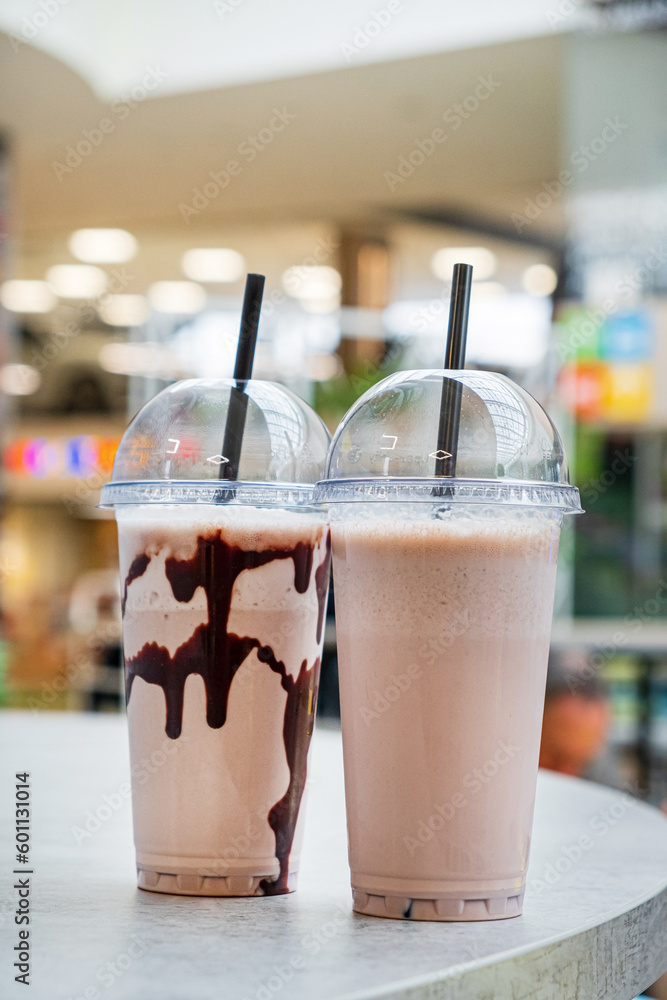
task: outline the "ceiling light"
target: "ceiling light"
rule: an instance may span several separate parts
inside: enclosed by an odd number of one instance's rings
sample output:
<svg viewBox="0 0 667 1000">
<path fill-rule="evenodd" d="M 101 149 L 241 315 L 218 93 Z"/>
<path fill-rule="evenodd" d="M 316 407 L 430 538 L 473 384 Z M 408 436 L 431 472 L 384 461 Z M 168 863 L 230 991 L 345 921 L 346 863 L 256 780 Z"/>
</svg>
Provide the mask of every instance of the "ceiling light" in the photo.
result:
<svg viewBox="0 0 667 1000">
<path fill-rule="evenodd" d="M 471 306 L 467 356 L 471 362 L 494 367 L 512 367 L 528 369 L 541 363 L 548 348 L 551 326 L 551 304 L 545 299 L 519 294 L 505 294 L 498 298 L 484 296 L 473 301 Z"/>
<path fill-rule="evenodd" d="M 159 281 L 150 286 L 148 293 L 148 297 L 154 309 L 161 312 L 176 314 L 187 314 L 199 312 L 204 306 L 206 302 L 206 291 L 197 283 L 186 281 Z"/>
<path fill-rule="evenodd" d="M 304 360 L 302 368 L 303 374 L 314 381 L 328 381 L 340 375 L 343 370 L 341 361 L 338 355 L 321 353 L 312 355 Z"/>
<path fill-rule="evenodd" d="M 8 280 L 0 287 L 0 300 L 5 308 L 13 312 L 26 313 L 45 313 L 51 311 L 57 302 L 52 290 L 46 281 L 30 280 Z"/>
<path fill-rule="evenodd" d="M 8 395 L 23 396 L 31 395 L 38 389 L 41 383 L 41 376 L 38 370 L 32 366 L 18 363 L 11 363 L 0 367 L 0 390 Z"/>
<path fill-rule="evenodd" d="M 456 263 L 465 263 L 473 266 L 473 281 L 484 280 L 491 277 L 495 272 L 497 264 L 497 256 L 485 247 L 466 247 L 452 248 L 446 247 L 437 251 L 432 258 L 431 265 L 434 275 L 444 281 L 451 281 L 453 268 Z"/>
<path fill-rule="evenodd" d="M 148 304 L 144 296 L 128 294 L 109 295 L 98 309 L 99 314 L 103 321 L 109 325 L 121 327 L 129 327 L 140 326 L 147 320 L 149 313 Z"/>
<path fill-rule="evenodd" d="M 300 300 L 308 300 L 323 301 L 339 295 L 342 285 L 342 277 L 336 269 L 326 266 L 295 266 L 288 269 L 282 276 L 282 285 L 286 292 L 291 296 Z"/>
<path fill-rule="evenodd" d="M 306 312 L 317 314 L 323 314 L 336 312 L 340 305 L 340 298 L 337 294 L 324 298 L 307 298 L 301 300 L 301 305 Z"/>
<path fill-rule="evenodd" d="M 189 249 L 183 256 L 181 264 L 184 274 L 192 280 L 207 283 L 234 282 L 240 279 L 245 272 L 246 264 L 244 257 L 234 249 L 216 248 Z"/>
<path fill-rule="evenodd" d="M 57 265 L 49 269 L 47 276 L 47 280 L 52 289 L 60 298 L 83 299 L 93 299 L 103 293 L 107 284 L 107 275 L 102 269 L 88 264 L 80 264 L 76 265 Z"/>
<path fill-rule="evenodd" d="M 555 290 L 558 282 L 558 276 L 556 271 L 548 265 L 544 264 L 538 264 L 528 267 L 525 271 L 522 278 L 523 286 L 527 292 L 534 295 L 545 296 L 551 295 Z"/>
<path fill-rule="evenodd" d="M 99 353 L 99 363 L 104 370 L 117 374 L 148 377 L 177 378 L 181 375 L 181 366 L 173 353 L 167 346 L 154 342 L 134 343 L 116 342 L 103 345 Z"/>
<path fill-rule="evenodd" d="M 82 229 L 74 232 L 69 239 L 69 248 L 74 258 L 87 263 L 123 263 L 133 258 L 136 254 L 138 247 L 136 238 L 130 233 L 122 229 Z"/>
<path fill-rule="evenodd" d="M 471 291 L 472 295 L 476 297 L 483 296 L 496 296 L 506 294 L 506 289 L 504 285 L 498 282 L 486 281 L 473 283 Z"/>
</svg>

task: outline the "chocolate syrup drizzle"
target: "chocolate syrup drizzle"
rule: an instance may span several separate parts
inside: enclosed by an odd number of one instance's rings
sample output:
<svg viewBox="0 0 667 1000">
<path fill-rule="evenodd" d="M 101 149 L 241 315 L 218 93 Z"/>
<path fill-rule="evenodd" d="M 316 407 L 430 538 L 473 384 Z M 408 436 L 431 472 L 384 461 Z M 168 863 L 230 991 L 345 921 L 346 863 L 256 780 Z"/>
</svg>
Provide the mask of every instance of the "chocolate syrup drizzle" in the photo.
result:
<svg viewBox="0 0 667 1000">
<path fill-rule="evenodd" d="M 326 608 L 326 601 L 328 593 L 330 572 L 331 535 L 327 532 L 326 549 L 326 554 L 325 558 L 318 568 L 315 573 L 316 592 L 318 601 L 318 617 L 316 635 L 316 640 L 318 644 L 321 640 Z"/>
<path fill-rule="evenodd" d="M 127 575 L 121 600 L 121 611 L 124 616 L 129 585 L 136 579 L 142 576 L 145 572 L 150 562 L 150 556 L 144 553 L 134 559 L 130 567 Z"/>
<path fill-rule="evenodd" d="M 253 637 L 241 637 L 227 631 L 234 584 L 244 570 L 258 568 L 277 559 L 291 559 L 294 566 L 294 584 L 298 594 L 306 594 L 313 567 L 314 545 L 301 542 L 291 548 L 250 551 L 225 543 L 220 532 L 197 538 L 197 550 L 191 559 L 167 558 L 164 570 L 176 600 L 189 604 L 199 586 L 205 590 L 209 623 L 198 626 L 192 636 L 171 655 L 167 648 L 155 642 L 144 645 L 137 655 L 126 659 L 126 695 L 129 702 L 135 676 L 163 688 L 166 704 L 166 735 L 175 740 L 181 735 L 185 684 L 189 674 L 201 674 L 205 685 L 207 723 L 212 728 L 221 728 L 226 721 L 229 692 L 235 674 L 252 650 L 256 648 L 258 659 L 281 677 L 281 684 L 287 695 L 283 725 L 283 738 L 290 777 L 287 793 L 269 810 L 268 821 L 274 833 L 280 873 L 275 881 L 263 879 L 259 887 L 266 896 L 288 892 L 289 858 L 307 775 L 307 756 L 315 715 L 320 664 L 319 657 L 310 668 L 303 660 L 298 676 L 294 678 L 276 657 L 272 648 Z M 328 535 L 325 557 L 315 572 L 315 583 L 318 602 L 317 643 L 321 639 L 329 577 L 330 539 Z M 129 584 L 145 573 L 151 558 L 145 553 L 133 560 L 125 582 L 123 600 L 124 613 Z"/>
</svg>

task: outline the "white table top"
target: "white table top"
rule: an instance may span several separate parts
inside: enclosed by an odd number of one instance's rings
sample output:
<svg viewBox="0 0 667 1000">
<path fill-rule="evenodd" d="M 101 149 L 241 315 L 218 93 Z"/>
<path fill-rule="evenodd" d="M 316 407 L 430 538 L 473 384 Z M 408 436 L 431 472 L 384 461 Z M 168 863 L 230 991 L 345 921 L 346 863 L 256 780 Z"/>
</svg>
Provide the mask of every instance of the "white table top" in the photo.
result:
<svg viewBox="0 0 667 1000">
<path fill-rule="evenodd" d="M 77 844 L 72 832 L 129 778 L 125 719 L 115 716 L 0 712 L 0 997 L 57 1000 L 221 1000 L 360 1000 L 364 998 L 548 1000 L 555 998 L 631 998 L 667 968 L 667 820 L 656 811 L 613 790 L 546 773 L 540 778 L 534 840 L 524 914 L 511 920 L 471 924 L 406 922 L 363 917 L 352 913 L 347 870 L 340 734 L 320 729 L 315 738 L 306 842 L 298 892 L 288 896 L 244 899 L 187 898 L 143 892 L 135 888 L 130 806 L 126 800 L 92 836 Z M 33 955 L 31 989 L 14 983 L 15 908 L 14 773 L 31 771 L 33 805 L 31 946 Z M 574 864 L 565 854 L 584 832 L 594 843 Z"/>
</svg>

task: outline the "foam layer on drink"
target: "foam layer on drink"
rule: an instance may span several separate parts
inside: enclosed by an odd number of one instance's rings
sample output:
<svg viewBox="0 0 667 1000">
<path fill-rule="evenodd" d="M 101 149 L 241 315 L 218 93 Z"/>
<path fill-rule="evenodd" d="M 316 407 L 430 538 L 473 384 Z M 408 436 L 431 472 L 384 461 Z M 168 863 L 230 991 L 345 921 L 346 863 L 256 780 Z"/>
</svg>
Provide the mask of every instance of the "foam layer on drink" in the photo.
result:
<svg viewBox="0 0 667 1000">
<path fill-rule="evenodd" d="M 155 753 L 165 764 L 133 790 L 138 867 L 152 872 L 198 878 L 201 884 L 187 883 L 191 891 L 207 891 L 205 881 L 233 878 L 232 892 L 286 892 L 298 859 L 298 819 L 306 778 L 308 749 L 314 718 L 328 574 L 328 528 L 316 518 L 292 512 L 229 507 L 198 509 L 172 507 L 118 512 L 123 592 L 125 656 L 133 769 Z"/>
<path fill-rule="evenodd" d="M 558 547 L 559 519 L 545 512 L 479 509 L 436 517 L 430 504 L 408 517 L 391 503 L 370 517 L 371 504 L 332 523 L 350 859 L 356 909 L 395 916 L 418 916 L 412 901 L 425 901 L 425 919 L 465 919 L 463 903 L 470 900 L 498 900 L 495 915 L 484 909 L 484 918 L 519 912 L 529 849 Z M 437 911 L 436 900 L 445 900 L 452 910 Z M 384 912 L 386 898 L 396 912 Z M 509 910 L 499 903 L 514 898 Z"/>
</svg>

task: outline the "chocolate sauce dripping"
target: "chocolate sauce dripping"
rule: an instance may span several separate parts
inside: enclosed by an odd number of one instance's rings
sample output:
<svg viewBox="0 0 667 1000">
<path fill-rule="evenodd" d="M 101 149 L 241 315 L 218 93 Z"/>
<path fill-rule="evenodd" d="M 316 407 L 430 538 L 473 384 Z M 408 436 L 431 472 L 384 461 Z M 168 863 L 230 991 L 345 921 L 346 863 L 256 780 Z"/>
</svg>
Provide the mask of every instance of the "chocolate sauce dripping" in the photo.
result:
<svg viewBox="0 0 667 1000">
<path fill-rule="evenodd" d="M 268 822 L 274 832 L 276 843 L 276 856 L 280 865 L 280 873 L 276 880 L 263 879 L 259 886 L 265 895 L 288 893 L 288 879 L 289 859 L 294 837 L 299 810 L 307 778 L 307 756 L 314 725 L 320 669 L 319 657 L 309 670 L 305 659 L 296 679 L 286 672 L 283 664 L 266 660 L 271 669 L 281 674 L 281 685 L 287 694 L 283 730 L 283 738 L 290 775 L 290 782 L 283 798 L 273 806 L 268 815 Z M 263 653 L 258 652 L 258 658 L 264 660 Z"/>
<path fill-rule="evenodd" d="M 199 586 L 206 592 L 209 622 L 199 626 L 187 642 L 181 645 L 172 657 L 166 648 L 156 643 L 146 644 L 135 657 L 126 659 L 127 697 L 129 701 L 135 675 L 162 687 L 166 703 L 166 733 L 173 740 L 181 734 L 185 682 L 191 673 L 199 673 L 204 681 L 207 705 L 207 722 L 213 729 L 222 727 L 226 719 L 229 691 L 236 672 L 252 650 L 257 649 L 257 658 L 281 676 L 281 684 L 287 695 L 283 726 L 283 739 L 291 778 L 284 797 L 269 811 L 268 821 L 275 834 L 280 873 L 276 881 L 262 880 L 262 891 L 267 895 L 287 892 L 289 858 L 307 774 L 307 753 L 313 729 L 320 665 L 319 658 L 309 670 L 305 659 L 296 680 L 289 674 L 270 646 L 262 646 L 257 639 L 228 633 L 227 628 L 234 585 L 241 572 L 259 567 L 277 559 L 290 558 L 294 565 L 294 585 L 298 593 L 306 594 L 312 572 L 314 549 L 312 544 L 300 542 L 291 549 L 249 551 L 226 544 L 219 532 L 207 537 L 198 537 L 196 554 L 189 560 L 181 560 L 171 557 L 166 560 L 165 571 L 175 597 L 180 602 L 189 604 Z M 327 532 L 327 552 L 315 575 L 318 609 L 317 638 L 321 637 L 329 578 L 330 540 Z M 130 583 L 145 572 L 151 558 L 144 554 L 133 561 L 126 580 L 123 608 Z"/>
<path fill-rule="evenodd" d="M 330 576 L 331 537 L 329 533 L 327 537 L 325 557 L 315 573 L 315 579 L 316 591 L 318 602 L 318 616 L 316 634 L 316 641 L 319 643 L 322 637 L 322 630 L 325 616 Z"/>
<path fill-rule="evenodd" d="M 150 562 L 150 557 L 145 552 L 134 559 L 129 569 L 125 582 L 121 603 L 121 611 L 124 616 L 127 599 L 128 588 L 131 583 L 136 579 L 142 576 L 145 572 Z"/>
<path fill-rule="evenodd" d="M 148 683 L 157 684 L 163 688 L 167 710 L 166 733 L 172 740 L 180 737 L 185 683 L 190 674 L 196 673 L 202 676 L 206 690 L 207 722 L 213 729 L 222 727 L 226 719 L 229 690 L 236 672 L 252 649 L 261 645 L 257 639 L 227 633 L 227 627 L 234 585 L 239 575 L 246 569 L 255 569 L 275 560 L 288 558 L 293 560 L 295 588 L 301 595 L 307 591 L 313 562 L 313 545 L 301 542 L 290 549 L 269 549 L 261 551 L 249 551 L 226 543 L 219 532 L 210 536 L 197 538 L 197 549 L 192 559 L 182 560 L 172 557 L 166 560 L 165 571 L 175 598 L 182 603 L 189 603 L 200 586 L 205 590 L 208 609 L 208 623 L 199 626 L 187 642 L 180 646 L 172 657 L 166 648 L 156 643 L 146 644 L 135 657 L 126 660 L 128 704 L 135 676 L 140 676 Z"/>
</svg>

